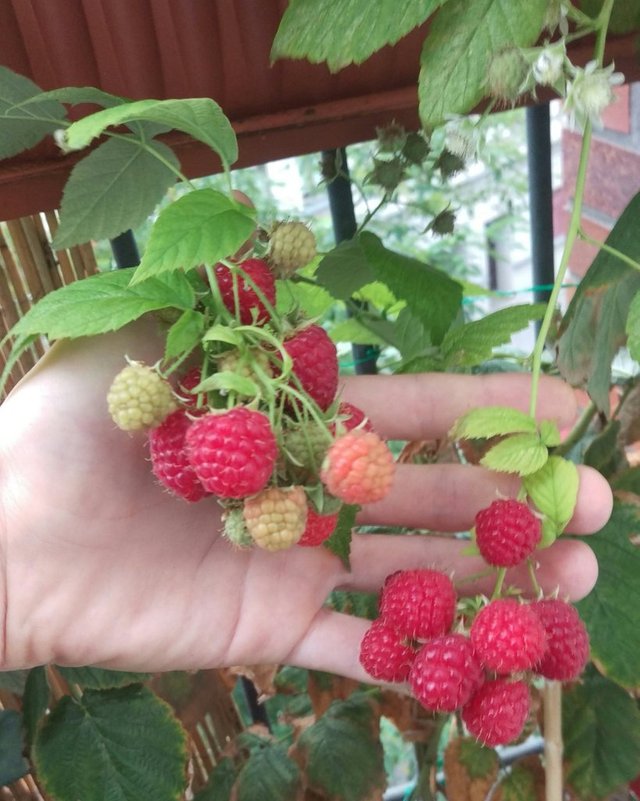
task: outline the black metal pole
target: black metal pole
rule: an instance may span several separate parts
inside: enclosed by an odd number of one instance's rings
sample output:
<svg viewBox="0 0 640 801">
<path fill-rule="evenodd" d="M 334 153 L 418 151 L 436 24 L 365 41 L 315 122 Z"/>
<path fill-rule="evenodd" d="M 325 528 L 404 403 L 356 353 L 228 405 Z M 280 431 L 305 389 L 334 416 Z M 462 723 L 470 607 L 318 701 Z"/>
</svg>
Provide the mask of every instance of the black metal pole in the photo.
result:
<svg viewBox="0 0 640 801">
<path fill-rule="evenodd" d="M 137 266 L 140 262 L 140 257 L 137 245 L 133 231 L 130 229 L 110 240 L 111 249 L 118 269 L 120 269 Z"/>
<path fill-rule="evenodd" d="M 551 154 L 550 111 L 549 102 L 526 108 L 530 219 L 532 266 L 532 280 L 535 287 L 534 298 L 536 302 L 546 302 L 550 295 L 550 290 L 536 288 L 552 285 L 555 277 L 554 256 L 553 207 Z"/>
<path fill-rule="evenodd" d="M 334 235 L 336 244 L 352 238 L 357 230 L 357 226 L 349 173 L 346 149 L 342 148 L 322 151 L 323 174 L 327 180 L 327 191 Z M 359 374 L 377 374 L 377 361 L 378 351 L 377 346 L 353 344 L 352 350 L 355 372 Z"/>
</svg>

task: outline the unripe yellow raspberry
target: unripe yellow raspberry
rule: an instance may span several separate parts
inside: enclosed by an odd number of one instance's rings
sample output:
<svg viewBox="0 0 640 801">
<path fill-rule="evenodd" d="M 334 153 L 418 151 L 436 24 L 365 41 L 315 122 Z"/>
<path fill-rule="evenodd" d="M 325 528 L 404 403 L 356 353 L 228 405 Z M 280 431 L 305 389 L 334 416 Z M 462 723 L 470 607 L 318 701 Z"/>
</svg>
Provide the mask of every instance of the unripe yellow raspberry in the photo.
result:
<svg viewBox="0 0 640 801">
<path fill-rule="evenodd" d="M 277 277 L 285 278 L 290 276 L 297 270 L 311 262 L 316 255 L 316 239 L 312 231 L 303 223 L 299 221 L 278 222 L 273 228 L 269 237 L 269 244 L 268 261 Z"/>
<path fill-rule="evenodd" d="M 108 409 L 113 420 L 120 429 L 127 431 L 135 431 L 153 428 L 161 424 L 178 406 L 168 382 L 159 376 L 155 370 L 139 362 L 132 362 L 117 374 L 107 394 Z"/>
<path fill-rule="evenodd" d="M 270 551 L 276 551 L 286 549 L 296 544 L 300 539 L 305 529 L 307 516 L 307 503 L 304 491 L 300 485 L 287 488 L 270 487 L 253 497 L 246 500 L 244 504 L 244 519 L 249 533 L 258 546 Z"/>
</svg>

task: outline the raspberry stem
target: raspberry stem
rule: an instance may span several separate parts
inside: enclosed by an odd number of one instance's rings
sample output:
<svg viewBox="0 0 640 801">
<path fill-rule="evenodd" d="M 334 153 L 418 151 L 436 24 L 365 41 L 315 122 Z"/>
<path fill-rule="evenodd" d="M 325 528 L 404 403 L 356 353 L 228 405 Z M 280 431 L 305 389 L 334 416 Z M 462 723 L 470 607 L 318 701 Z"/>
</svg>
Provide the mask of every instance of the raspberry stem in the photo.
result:
<svg viewBox="0 0 640 801">
<path fill-rule="evenodd" d="M 502 567 L 497 570 L 496 583 L 490 600 L 495 600 L 501 597 L 502 589 L 506 575 L 506 568 Z"/>
</svg>

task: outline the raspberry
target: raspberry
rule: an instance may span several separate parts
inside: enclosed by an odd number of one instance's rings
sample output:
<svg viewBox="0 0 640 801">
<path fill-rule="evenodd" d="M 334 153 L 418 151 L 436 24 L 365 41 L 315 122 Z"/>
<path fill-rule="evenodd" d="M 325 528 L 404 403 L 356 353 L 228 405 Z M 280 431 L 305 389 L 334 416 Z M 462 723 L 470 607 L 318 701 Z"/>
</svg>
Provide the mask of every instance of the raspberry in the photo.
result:
<svg viewBox="0 0 640 801">
<path fill-rule="evenodd" d="M 373 426 L 365 414 L 360 408 L 349 402 L 344 401 L 339 404 L 338 411 L 338 416 L 337 431 L 343 430 L 350 431 L 357 428 L 367 431 L 374 431 Z"/>
<path fill-rule="evenodd" d="M 456 593 L 450 577 L 439 571 L 428 569 L 415 569 L 395 573 L 388 577 L 383 587 L 380 600 L 380 616 L 403 635 L 413 639 L 428 639 L 448 633 L 452 625 L 456 607 Z"/>
<path fill-rule="evenodd" d="M 350 504 L 370 503 L 382 499 L 389 491 L 395 471 L 393 456 L 386 444 L 373 432 L 354 430 L 336 439 L 327 452 L 321 471 L 321 478 L 331 494 Z"/>
<path fill-rule="evenodd" d="M 243 324 L 248 325 L 254 323 L 254 314 L 256 324 L 263 324 L 270 318 L 270 314 L 252 285 L 257 287 L 260 292 L 271 306 L 275 305 L 276 293 L 274 276 L 266 263 L 259 259 L 247 259 L 232 269 L 225 265 L 221 264 L 216 265 L 215 272 L 219 290 L 224 304 Z M 234 293 L 234 277 L 237 288 L 237 295 L 238 305 L 236 309 L 236 297 Z"/>
<path fill-rule="evenodd" d="M 306 393 L 313 399 L 322 410 L 326 411 L 333 401 L 337 392 L 338 382 L 338 366 L 336 346 L 322 327 L 312 323 L 284 341 L 284 347 L 293 360 L 293 373 Z"/>
<path fill-rule="evenodd" d="M 205 489 L 223 498 L 243 498 L 261 491 L 266 485 L 271 475 L 277 455 L 277 444 L 267 415 L 240 406 L 221 413 L 210 413 L 194 421 L 187 432 L 186 441 L 189 460 Z"/>
<path fill-rule="evenodd" d="M 259 386 L 264 385 L 264 376 L 271 378 L 273 374 L 271 361 L 268 355 L 265 351 L 258 349 L 252 349 L 244 353 L 236 349 L 233 349 L 223 354 L 218 360 L 218 370 L 233 372 L 240 376 L 250 379 Z"/>
<path fill-rule="evenodd" d="M 319 514 L 309 506 L 308 510 L 306 526 L 302 536 L 298 543 L 301 546 L 316 546 L 320 545 L 333 534 L 337 524 L 338 518 L 338 514 L 333 514 L 323 515 Z"/>
<path fill-rule="evenodd" d="M 501 674 L 507 674 L 531 668 L 541 660 L 547 646 L 547 638 L 544 627 L 531 605 L 524 604 L 514 599 L 500 599 L 491 602 L 477 614 L 471 626 L 470 633 L 471 640 L 482 664 L 488 669 Z"/>
<path fill-rule="evenodd" d="M 312 231 L 303 223 L 299 221 L 278 222 L 270 232 L 268 260 L 278 277 L 285 278 L 291 275 L 297 270 L 312 261 L 316 255 L 316 240 Z"/>
<path fill-rule="evenodd" d="M 379 619 L 372 623 L 361 641 L 359 658 L 361 664 L 369 675 L 378 680 L 390 682 L 403 682 L 408 678 L 410 669 L 416 654 L 415 650 L 405 643 L 401 635 L 383 621 Z"/>
<path fill-rule="evenodd" d="M 295 486 L 288 488 L 270 487 L 253 497 L 245 500 L 243 514 L 247 529 L 255 543 L 260 547 L 270 551 L 276 551 L 288 548 L 297 543 L 301 537 L 306 526 L 307 506 L 306 496 L 302 487 Z"/>
<path fill-rule="evenodd" d="M 299 467 L 317 476 L 331 441 L 327 430 L 315 423 L 305 423 L 297 427 L 288 429 L 284 436 L 284 447 L 295 468 Z"/>
<path fill-rule="evenodd" d="M 506 679 L 497 679 L 485 682 L 462 709 L 462 719 L 470 733 L 486 746 L 492 747 L 510 742 L 521 733 L 528 716 L 530 704 L 529 691 L 525 682 L 521 681 L 512 682 Z"/>
<path fill-rule="evenodd" d="M 152 368 L 138 362 L 132 362 L 118 373 L 112 383 L 107 395 L 108 410 L 113 420 L 120 429 L 127 431 L 143 430 L 157 426 L 164 421 L 169 414 L 178 408 L 170 385 Z"/>
<path fill-rule="evenodd" d="M 416 657 L 410 672 L 409 681 L 414 696 L 426 708 L 433 711 L 453 712 L 463 706 L 479 688 L 484 679 L 482 668 L 474 652 L 470 640 L 462 634 L 454 633 L 434 638 L 422 646 Z"/>
<path fill-rule="evenodd" d="M 515 500 L 496 500 L 489 507 L 478 512 L 475 519 L 476 533 L 476 542 L 482 556 L 488 564 L 501 567 L 509 567 L 517 565 L 534 551 L 541 538 L 541 522 L 525 504 Z"/>
<path fill-rule="evenodd" d="M 549 599 L 533 603 L 532 608 L 542 622 L 547 635 L 548 648 L 542 659 L 535 667 L 535 672 L 549 679 L 564 681 L 574 680 L 582 673 L 589 656 L 589 638 L 586 629 L 575 608 L 568 603 L 557 599 Z"/>
<path fill-rule="evenodd" d="M 151 430 L 149 434 L 150 454 L 153 473 L 166 488 L 176 495 L 192 502 L 198 501 L 208 494 L 200 482 L 188 460 L 185 444 L 186 434 L 192 423 L 183 410 L 178 410 L 169 415 L 161 425 Z"/>
</svg>

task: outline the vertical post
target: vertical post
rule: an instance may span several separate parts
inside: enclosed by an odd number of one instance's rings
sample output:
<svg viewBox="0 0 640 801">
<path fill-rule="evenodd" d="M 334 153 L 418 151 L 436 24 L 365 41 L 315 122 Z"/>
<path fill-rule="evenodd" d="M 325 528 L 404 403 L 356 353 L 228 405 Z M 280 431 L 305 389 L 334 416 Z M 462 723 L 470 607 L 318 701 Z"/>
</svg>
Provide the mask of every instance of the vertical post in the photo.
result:
<svg viewBox="0 0 640 801">
<path fill-rule="evenodd" d="M 357 230 L 357 226 L 347 159 L 346 148 L 326 150 L 322 152 L 323 173 L 327 181 L 327 191 L 334 234 L 336 244 L 352 238 Z M 375 374 L 377 370 L 377 359 L 378 351 L 377 346 L 353 344 L 352 351 L 356 374 Z"/>
<path fill-rule="evenodd" d="M 116 264 L 116 268 L 120 269 L 137 266 L 140 262 L 139 252 L 133 231 L 130 228 L 109 241 Z"/>
</svg>

